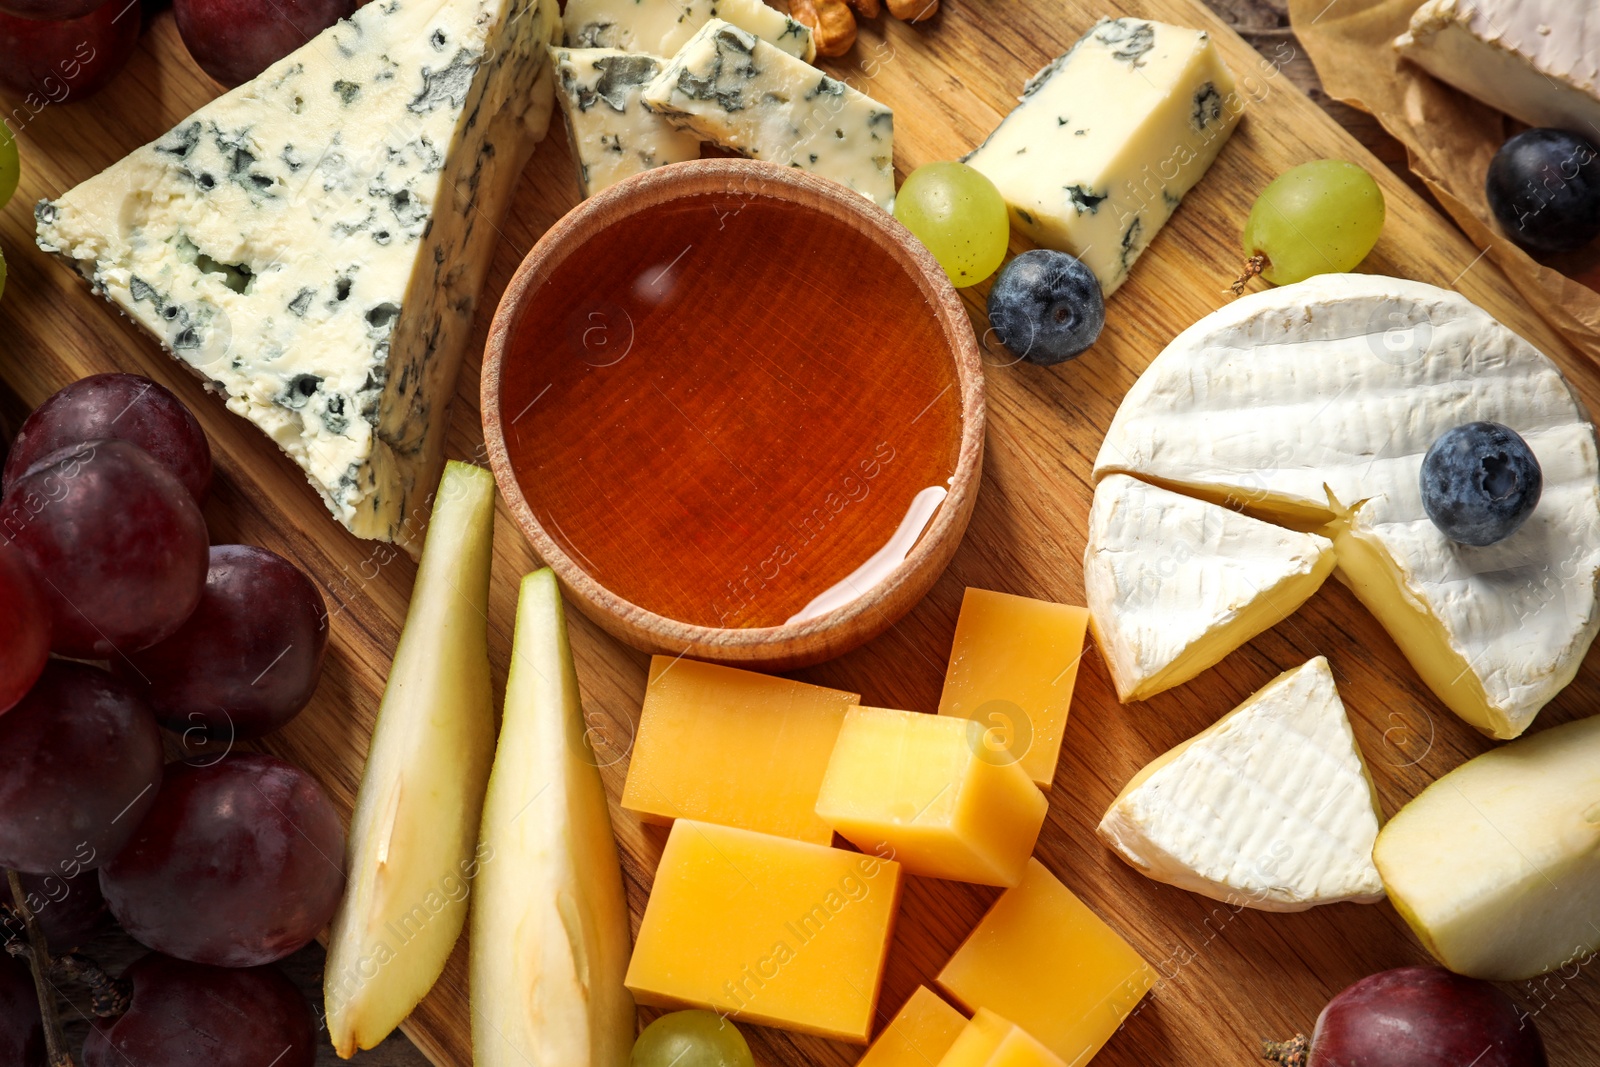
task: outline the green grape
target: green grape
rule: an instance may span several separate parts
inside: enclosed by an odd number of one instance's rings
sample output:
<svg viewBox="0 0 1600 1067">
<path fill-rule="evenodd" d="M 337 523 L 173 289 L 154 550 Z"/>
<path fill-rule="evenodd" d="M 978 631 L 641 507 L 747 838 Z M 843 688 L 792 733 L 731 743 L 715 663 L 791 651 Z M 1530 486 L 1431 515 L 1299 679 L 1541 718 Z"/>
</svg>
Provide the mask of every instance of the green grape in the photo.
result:
<svg viewBox="0 0 1600 1067">
<path fill-rule="evenodd" d="M 20 164 L 18 150 L 15 138 L 2 120 L 0 120 L 0 209 L 3 209 L 16 190 L 20 175 Z"/>
<path fill-rule="evenodd" d="M 754 1067 L 754 1059 L 744 1038 L 733 1023 L 710 1011 L 680 1011 L 660 1017 L 646 1027 L 637 1040 L 630 1059 L 630 1067 Z"/>
<path fill-rule="evenodd" d="M 956 287 L 967 287 L 984 281 L 997 270 L 1003 260 L 1009 241 L 1009 223 L 1005 204 L 992 181 L 976 169 L 959 162 L 936 162 L 917 168 L 901 186 L 894 205 L 894 215 L 928 248 Z"/>
<path fill-rule="evenodd" d="M 1358 165 L 1340 160 L 1320 160 L 1294 167 L 1269 184 L 1256 200 L 1242 235 L 1247 257 L 1261 257 L 1259 273 L 1273 284 L 1291 284 L 1319 274 L 1347 272 L 1359 265 L 1377 242 L 1385 221 L 1385 202 L 1381 191 L 1371 175 Z"/>
</svg>

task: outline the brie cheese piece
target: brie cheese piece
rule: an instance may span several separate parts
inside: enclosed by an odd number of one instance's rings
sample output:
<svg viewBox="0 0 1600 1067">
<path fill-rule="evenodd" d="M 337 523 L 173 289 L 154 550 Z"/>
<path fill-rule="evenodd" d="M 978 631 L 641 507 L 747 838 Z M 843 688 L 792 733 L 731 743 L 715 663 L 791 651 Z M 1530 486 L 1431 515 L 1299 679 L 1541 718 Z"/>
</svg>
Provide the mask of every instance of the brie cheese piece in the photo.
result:
<svg viewBox="0 0 1600 1067">
<path fill-rule="evenodd" d="M 1287 530 L 1209 502 L 1171 492 L 1120 474 L 1099 481 L 1090 514 L 1083 574 L 1092 629 L 1122 702 L 1144 699 L 1190 679 L 1292 613 L 1319 588 L 1334 566 L 1333 543 L 1323 536 Z"/>
<path fill-rule="evenodd" d="M 1593 426 L 1558 369 L 1548 358 L 1460 295 L 1424 284 L 1370 275 L 1326 275 L 1242 298 L 1194 325 L 1171 343 L 1135 383 L 1115 416 L 1095 464 L 1096 477 L 1128 473 L 1214 502 L 1229 502 L 1260 518 L 1332 536 L 1338 563 L 1336 573 L 1375 615 L 1437 696 L 1466 721 L 1496 738 L 1515 738 L 1574 676 L 1600 625 L 1595 586 L 1600 570 L 1600 467 Z M 1475 419 L 1503 423 L 1524 437 L 1541 463 L 1544 495 L 1520 530 L 1494 546 L 1474 547 L 1452 542 L 1431 523 L 1421 505 L 1419 477 L 1423 454 L 1442 432 Z"/>
<path fill-rule="evenodd" d="M 889 210 L 894 200 L 892 111 L 869 97 L 730 23 L 715 19 L 703 26 L 643 90 L 643 103 L 676 126 L 740 154 L 811 172 L 845 185 Z"/>
<path fill-rule="evenodd" d="M 1133 778 L 1104 815 L 1097 832 L 1125 860 L 1151 878 L 1222 901 L 1272 911 L 1297 911 L 1339 901 L 1373 902 L 1384 898 L 1384 887 L 1371 857 L 1382 819 L 1370 778 L 1325 658 L 1318 657 L 1272 681 L 1208 729 L 1153 761 Z"/>
<path fill-rule="evenodd" d="M 663 68 L 664 61 L 654 56 L 611 49 L 551 49 L 557 87 L 557 98 L 565 117 L 583 195 L 589 197 L 627 177 L 662 165 L 699 158 L 701 141 L 695 135 L 679 131 L 660 116 L 643 107 L 640 97 L 643 86 Z"/>
<path fill-rule="evenodd" d="M 563 17 L 565 45 L 589 49 L 602 47 L 672 56 L 705 24 L 714 18 L 728 22 L 809 63 L 815 58 L 815 44 L 810 28 L 760 0 L 568 0 Z"/>
<path fill-rule="evenodd" d="M 441 471 L 449 407 L 501 218 L 533 147 L 545 135 L 554 96 L 547 47 L 560 22 L 555 0 L 386 0 L 366 6 L 100 174 L 36 209 L 39 247 L 61 257 L 225 397 L 229 409 L 258 425 L 303 469 L 337 519 L 358 536 L 416 543 Z"/>
<path fill-rule="evenodd" d="M 1401 53 L 1441 80 L 1531 126 L 1568 128 L 1593 140 L 1600 138 L 1600 5 L 1591 0 L 1428 0 L 1414 13 L 1408 32 L 1394 42 Z"/>
<path fill-rule="evenodd" d="M 1107 297 L 1126 280 L 1131 266 L 1210 166 L 1234 130 L 1244 106 L 1231 75 L 1206 32 L 1137 19 L 1101 20 L 1071 49 L 1029 79 L 1017 106 L 966 161 L 995 182 L 1018 229 L 1042 246 L 1070 252 L 1091 267 Z"/>
</svg>

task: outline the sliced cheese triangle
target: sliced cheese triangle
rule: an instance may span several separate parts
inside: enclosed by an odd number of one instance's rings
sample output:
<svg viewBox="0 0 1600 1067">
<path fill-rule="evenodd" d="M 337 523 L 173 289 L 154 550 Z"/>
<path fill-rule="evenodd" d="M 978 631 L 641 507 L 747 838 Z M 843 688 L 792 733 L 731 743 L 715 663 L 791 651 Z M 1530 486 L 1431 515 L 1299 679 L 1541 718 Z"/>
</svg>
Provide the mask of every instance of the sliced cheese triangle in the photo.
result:
<svg viewBox="0 0 1600 1067">
<path fill-rule="evenodd" d="M 1320 656 L 1270 682 L 1212 727 L 1153 761 L 1132 779 L 1103 817 L 1097 833 L 1126 860 L 1150 878 L 1219 900 L 1274 911 L 1296 911 L 1338 901 L 1374 902 L 1385 894 L 1371 854 L 1382 821 L 1370 780 L 1326 659 Z"/>
<path fill-rule="evenodd" d="M 1092 628 L 1122 702 L 1141 700 L 1186 681 L 1292 613 L 1319 588 L 1334 566 L 1333 543 L 1324 537 L 1280 528 L 1212 503 L 1168 491 L 1127 476 L 1113 475 L 1098 483 L 1090 515 L 1083 575 Z"/>
<path fill-rule="evenodd" d="M 545 133 L 553 100 L 547 46 L 559 24 L 555 0 L 376 0 L 247 82 L 203 107 L 169 133 L 37 210 L 39 247 L 59 255 L 227 398 L 228 407 L 270 435 L 305 472 L 338 520 L 361 537 L 414 540 L 439 477 L 449 404 L 500 220 L 532 147 Z"/>
<path fill-rule="evenodd" d="M 1235 501 L 1255 516 L 1334 536 L 1339 577 L 1377 618 L 1437 696 L 1468 723 L 1497 738 L 1515 738 L 1573 677 L 1600 628 L 1600 455 L 1588 414 L 1553 361 L 1459 294 L 1420 283 L 1371 275 L 1326 275 L 1243 298 L 1198 322 L 1168 345 L 1133 385 L 1113 421 L 1095 465 L 1097 478 L 1127 473 L 1214 501 Z M 1508 425 L 1526 440 L 1543 468 L 1543 492 L 1535 511 L 1511 537 L 1485 548 L 1456 544 L 1434 526 L 1421 505 L 1419 474 L 1424 453 L 1443 431 L 1480 419 Z"/>
</svg>

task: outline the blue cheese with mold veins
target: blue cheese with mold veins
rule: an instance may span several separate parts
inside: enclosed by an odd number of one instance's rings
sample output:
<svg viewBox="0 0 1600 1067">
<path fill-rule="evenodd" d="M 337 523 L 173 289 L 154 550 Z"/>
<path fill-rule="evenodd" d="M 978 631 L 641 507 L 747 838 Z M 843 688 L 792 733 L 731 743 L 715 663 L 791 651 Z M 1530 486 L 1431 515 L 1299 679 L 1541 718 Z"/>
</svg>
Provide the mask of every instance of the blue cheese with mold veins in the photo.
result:
<svg viewBox="0 0 1600 1067">
<path fill-rule="evenodd" d="M 721 19 L 757 36 L 797 58 L 810 62 L 816 57 L 813 35 L 808 27 L 759 0 L 568 0 L 563 17 L 563 43 L 569 47 L 588 48 L 605 47 L 671 57 L 711 19 Z"/>
<path fill-rule="evenodd" d="M 848 186 L 887 209 L 892 205 L 895 193 L 892 164 L 893 114 L 887 107 L 745 31 L 718 19 L 704 25 L 643 90 L 643 103 L 674 124 L 720 146 L 748 156 L 808 171 Z"/>
<path fill-rule="evenodd" d="M 226 398 L 228 408 L 259 426 L 302 467 L 337 519 L 358 536 L 411 542 L 417 535 L 440 471 L 449 406 L 500 220 L 530 152 L 546 131 L 554 101 L 547 46 L 560 27 L 555 0 L 376 0 L 102 173 L 36 209 L 39 246 L 71 263 L 97 291 L 146 328 Z"/>
<path fill-rule="evenodd" d="M 665 61 L 654 56 L 611 49 L 558 49 L 552 49 L 558 102 L 564 114 L 584 197 L 593 195 L 623 179 L 658 166 L 699 158 L 700 140 L 696 135 L 678 130 L 664 118 L 645 108 L 639 99 L 644 85 L 664 67 Z"/>
<path fill-rule="evenodd" d="M 1126 18 L 1101 21 L 1071 48 L 1027 81 L 1019 104 L 966 161 L 996 183 L 1017 228 L 1039 245 L 1075 254 L 1090 267 L 1108 296 L 1125 281 L 1133 264 L 1213 162 L 1237 124 L 1242 108 L 1232 76 L 1206 33 L 1165 24 Z"/>
</svg>

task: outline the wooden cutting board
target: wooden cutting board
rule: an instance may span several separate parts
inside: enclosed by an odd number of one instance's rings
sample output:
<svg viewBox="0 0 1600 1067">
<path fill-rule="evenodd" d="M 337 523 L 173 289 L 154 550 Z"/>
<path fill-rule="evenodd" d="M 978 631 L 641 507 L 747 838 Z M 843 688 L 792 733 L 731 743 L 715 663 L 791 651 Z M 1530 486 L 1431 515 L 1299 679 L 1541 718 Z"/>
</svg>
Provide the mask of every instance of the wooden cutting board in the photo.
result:
<svg viewBox="0 0 1600 1067">
<path fill-rule="evenodd" d="M 963 588 L 968 585 L 1078 603 L 1092 459 L 1118 402 L 1143 367 L 1180 330 L 1225 303 L 1240 257 L 1237 235 L 1257 190 L 1276 173 L 1307 159 L 1332 156 L 1364 162 L 1382 183 L 1391 211 L 1384 237 L 1364 268 L 1461 289 L 1560 362 L 1591 411 L 1600 410 L 1600 372 L 1525 308 L 1493 264 L 1278 73 L 1293 53 L 1259 56 L 1193 0 L 947 0 L 942 14 L 919 28 L 888 19 L 864 28 L 853 54 L 826 67 L 896 109 L 897 171 L 963 154 L 997 124 L 1028 76 L 1069 45 L 1101 14 L 1142 16 L 1211 29 L 1252 102 L 1238 133 L 1111 302 L 1105 336 L 1085 357 L 1054 370 L 1014 364 L 997 351 L 988 364 L 990 419 L 983 488 L 964 544 L 931 595 L 888 633 L 856 652 L 796 676 L 861 692 L 870 705 L 934 710 Z M 1097 1067 L 1254 1064 L 1259 1040 L 1309 1029 L 1327 998 L 1362 975 L 1427 958 L 1391 906 L 1335 905 L 1292 916 L 1240 911 L 1143 879 L 1096 840 L 1092 827 L 1124 782 L 1149 759 L 1200 730 L 1273 675 L 1320 653 L 1329 656 L 1388 813 L 1488 743 L 1444 710 L 1350 593 L 1332 581 L 1300 612 L 1191 683 L 1142 705 L 1119 706 L 1100 658 L 1086 655 L 1039 853 L 1045 863 L 1134 944 L 1164 976 L 1144 1007 L 1098 1056 Z M 163 132 L 216 92 L 186 57 L 168 15 L 161 15 L 128 70 L 96 100 L 29 113 L 16 100 L 0 98 L 21 135 L 24 187 L 0 221 L 11 277 L 0 308 L 0 374 L 30 407 L 77 376 L 114 369 L 147 373 L 179 392 L 210 433 L 220 476 L 207 512 L 214 540 L 258 542 L 295 560 L 318 580 L 334 614 L 332 655 L 316 702 L 267 746 L 317 772 L 343 810 L 349 811 L 415 567 L 392 547 L 357 541 L 333 524 L 300 473 L 248 424 L 232 416 L 150 339 L 32 245 L 31 203 L 59 193 Z M 477 385 L 481 344 L 497 298 L 527 248 L 579 198 L 564 137 L 556 130 L 527 170 L 498 247 L 454 409 L 449 454 L 483 461 Z M 929 982 L 997 894 L 995 890 L 909 878 L 879 1007 L 886 1021 L 919 983 Z M 571 627 L 578 669 L 613 799 L 620 794 L 645 682 L 647 659 L 578 617 Z M 1584 967 L 1506 988 L 1538 1020 L 1557 1067 L 1588 1065 L 1600 1043 L 1600 984 Z M 464 951 L 459 950 L 439 985 L 406 1028 L 437 1064 L 471 1063 Z M 538 563 L 501 508 L 490 624 L 493 654 L 503 682 L 518 577 Z M 634 917 L 642 912 L 664 835 L 612 807 Z M 756 1057 L 766 1065 L 850 1065 L 860 1050 L 807 1037 L 751 1028 Z M 1600 710 L 1594 658 L 1538 722 L 1537 729 Z M 983 285 L 965 294 L 979 336 L 985 329 Z M 838 286 L 849 287 L 850 263 L 839 264 Z"/>
</svg>

